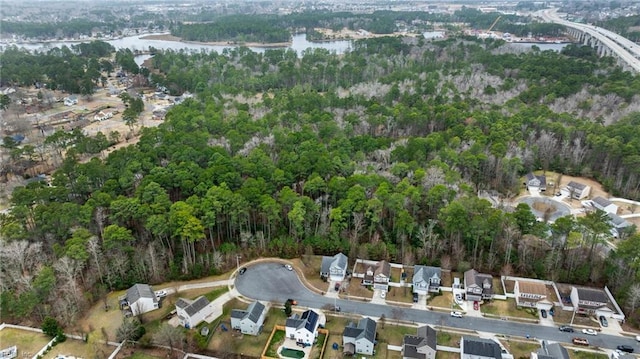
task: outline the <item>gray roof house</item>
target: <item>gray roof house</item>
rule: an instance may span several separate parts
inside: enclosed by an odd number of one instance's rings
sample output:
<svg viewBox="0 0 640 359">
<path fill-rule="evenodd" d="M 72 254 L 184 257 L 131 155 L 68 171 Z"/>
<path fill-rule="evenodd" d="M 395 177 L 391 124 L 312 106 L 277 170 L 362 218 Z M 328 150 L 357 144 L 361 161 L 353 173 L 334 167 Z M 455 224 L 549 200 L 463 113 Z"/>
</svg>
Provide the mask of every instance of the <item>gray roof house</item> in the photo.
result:
<svg viewBox="0 0 640 359">
<path fill-rule="evenodd" d="M 541 348 L 531 355 L 531 359 L 570 359 L 569 353 L 566 348 L 557 343 L 550 343 L 544 339 L 541 344 Z"/>
<path fill-rule="evenodd" d="M 193 328 L 213 314 L 214 310 L 213 304 L 206 297 L 202 296 L 192 301 L 192 300 L 181 298 L 177 301 L 175 305 L 180 324 L 186 328 Z"/>
<path fill-rule="evenodd" d="M 464 283 L 466 300 L 473 301 L 481 301 L 487 299 L 491 299 L 493 294 L 492 281 L 492 275 L 480 273 L 473 269 L 464 272 Z"/>
<path fill-rule="evenodd" d="M 546 191 L 546 176 L 544 175 L 540 175 L 538 176 L 531 172 L 529 172 L 525 177 L 526 182 L 525 183 L 527 189 L 536 189 L 540 191 Z"/>
<path fill-rule="evenodd" d="M 502 359 L 502 351 L 500 346 L 496 342 L 492 340 L 475 337 L 464 336 L 460 342 L 461 350 L 461 359 Z"/>
<path fill-rule="evenodd" d="M 385 260 L 380 260 L 382 261 L 377 262 L 376 266 L 371 265 L 367 267 L 362 282 L 363 285 L 373 285 L 373 288 L 381 290 L 385 292 L 388 291 L 388 284 L 390 279 L 391 267 L 390 263 Z"/>
<path fill-rule="evenodd" d="M 304 311 L 301 316 L 296 315 L 286 320 L 285 331 L 286 338 L 294 339 L 298 343 L 305 345 L 309 345 L 313 344 L 318 334 L 317 330 L 319 326 L 319 315 L 312 310 Z"/>
<path fill-rule="evenodd" d="M 238 330 L 244 334 L 257 335 L 261 333 L 263 328 L 263 324 L 267 313 L 265 305 L 257 301 L 249 305 L 246 310 L 233 309 L 231 312 L 231 327 L 236 330 Z"/>
<path fill-rule="evenodd" d="M 348 257 L 341 252 L 331 257 L 327 256 L 323 256 L 321 266 L 320 275 L 327 278 L 332 281 L 343 281 L 346 275 L 348 263 Z"/>
<path fill-rule="evenodd" d="M 130 308 L 131 312 L 135 316 L 154 310 L 159 308 L 159 301 L 152 289 L 148 284 L 135 284 L 127 290 L 125 299 Z"/>
<path fill-rule="evenodd" d="M 613 318 L 617 320 L 624 320 L 625 318 L 624 312 L 623 312 L 606 286 L 604 289 L 597 288 L 573 286 L 571 292 L 570 297 L 576 313 L 599 316 L 604 316 L 608 318 Z"/>
<path fill-rule="evenodd" d="M 599 209 L 608 213 L 617 214 L 618 208 L 619 207 L 607 199 L 603 197 L 597 196 L 592 199 L 593 204 L 595 208 Z"/>
<path fill-rule="evenodd" d="M 573 181 L 570 181 L 566 186 L 564 190 L 567 195 L 575 199 L 582 199 L 588 196 L 590 192 L 591 187 L 587 185 Z"/>
<path fill-rule="evenodd" d="M 622 233 L 623 232 L 625 228 L 630 227 L 632 224 L 616 214 L 612 213 L 607 213 L 607 214 L 609 218 L 609 224 L 613 227 L 610 231 L 613 236 L 617 238 L 620 238 Z"/>
<path fill-rule="evenodd" d="M 437 347 L 437 333 L 432 327 L 428 326 L 418 327 L 416 335 L 404 335 L 402 350 L 403 355 L 403 359 L 435 359 Z"/>
<path fill-rule="evenodd" d="M 414 268 L 414 273 L 412 281 L 413 287 L 413 293 L 416 293 L 425 295 L 431 292 L 435 293 L 439 292 L 440 287 L 441 283 L 441 268 L 429 266 L 415 265 Z"/>
<path fill-rule="evenodd" d="M 358 354 L 373 355 L 374 347 L 376 340 L 376 330 L 377 326 L 376 322 L 368 318 L 362 318 L 356 326 L 352 323 L 345 327 L 343 334 L 343 341 L 344 353 L 351 355 Z"/>
</svg>

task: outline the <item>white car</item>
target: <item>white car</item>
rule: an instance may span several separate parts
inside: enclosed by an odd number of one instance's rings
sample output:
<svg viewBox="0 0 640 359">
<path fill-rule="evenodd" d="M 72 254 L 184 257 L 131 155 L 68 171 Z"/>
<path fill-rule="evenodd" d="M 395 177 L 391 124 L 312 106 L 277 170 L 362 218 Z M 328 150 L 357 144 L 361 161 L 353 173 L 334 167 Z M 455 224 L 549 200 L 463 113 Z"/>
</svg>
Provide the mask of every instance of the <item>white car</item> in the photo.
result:
<svg viewBox="0 0 640 359">
<path fill-rule="evenodd" d="M 293 271 L 293 267 L 291 265 L 287 264 L 284 265 L 284 266 L 287 270 L 292 271 Z"/>
<path fill-rule="evenodd" d="M 156 297 L 159 298 L 166 297 L 167 295 L 167 291 L 165 290 L 160 290 L 155 292 Z"/>
<path fill-rule="evenodd" d="M 640 342 L 640 335 L 636 335 L 635 340 L 636 338 L 636 341 Z"/>
<path fill-rule="evenodd" d="M 582 333 L 584 334 L 596 336 L 597 335 L 597 331 L 596 331 L 592 329 L 582 329 Z"/>
<path fill-rule="evenodd" d="M 450 313 L 451 317 L 460 318 L 464 317 L 463 316 L 461 312 L 453 311 Z"/>
<path fill-rule="evenodd" d="M 380 296 L 383 300 L 384 299 L 386 298 L 386 293 L 385 291 L 381 291 Z"/>
</svg>

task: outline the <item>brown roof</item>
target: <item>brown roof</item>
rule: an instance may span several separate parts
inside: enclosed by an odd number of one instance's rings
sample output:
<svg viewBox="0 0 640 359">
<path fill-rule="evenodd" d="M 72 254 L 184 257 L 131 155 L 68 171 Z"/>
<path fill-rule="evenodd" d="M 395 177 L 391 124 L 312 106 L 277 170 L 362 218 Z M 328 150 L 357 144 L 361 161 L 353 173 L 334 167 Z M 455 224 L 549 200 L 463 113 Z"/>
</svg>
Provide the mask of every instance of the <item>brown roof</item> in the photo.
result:
<svg viewBox="0 0 640 359">
<path fill-rule="evenodd" d="M 546 286 L 545 285 L 541 283 L 528 281 L 524 281 L 520 280 L 518 283 L 520 293 L 522 293 L 542 295 L 546 296 L 547 294 Z"/>
<path fill-rule="evenodd" d="M 390 276 L 390 265 L 387 261 L 383 260 L 379 262 L 377 267 L 375 270 L 374 275 L 382 274 L 388 277 Z"/>
</svg>

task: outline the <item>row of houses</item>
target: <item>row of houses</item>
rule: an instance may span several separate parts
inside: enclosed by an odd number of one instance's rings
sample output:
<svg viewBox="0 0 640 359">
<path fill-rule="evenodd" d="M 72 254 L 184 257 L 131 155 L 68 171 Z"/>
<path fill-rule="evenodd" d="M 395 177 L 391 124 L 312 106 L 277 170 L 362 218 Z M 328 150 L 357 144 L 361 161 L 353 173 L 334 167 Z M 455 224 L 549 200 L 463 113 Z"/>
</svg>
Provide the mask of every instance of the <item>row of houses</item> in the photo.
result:
<svg viewBox="0 0 640 359">
<path fill-rule="evenodd" d="M 578 182 L 574 181 L 570 181 L 565 187 L 561 189 L 561 192 L 565 194 L 565 195 L 574 199 L 580 200 L 590 195 L 591 187 L 585 184 Z M 547 188 L 547 181 L 545 175 L 536 175 L 531 172 L 525 175 L 525 180 L 524 184 L 528 190 L 532 190 L 544 192 Z"/>
</svg>

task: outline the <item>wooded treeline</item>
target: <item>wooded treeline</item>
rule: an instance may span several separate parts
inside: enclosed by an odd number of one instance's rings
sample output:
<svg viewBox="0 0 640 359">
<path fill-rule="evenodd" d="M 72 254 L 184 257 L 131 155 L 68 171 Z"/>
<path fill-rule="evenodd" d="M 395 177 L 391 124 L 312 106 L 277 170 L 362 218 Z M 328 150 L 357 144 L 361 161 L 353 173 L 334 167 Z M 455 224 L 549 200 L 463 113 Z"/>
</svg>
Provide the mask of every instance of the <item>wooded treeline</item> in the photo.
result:
<svg viewBox="0 0 640 359">
<path fill-rule="evenodd" d="M 52 150 L 67 154 L 50 187 L 37 182 L 14 191 L 10 213 L 2 216 L 2 315 L 5 320 L 53 315 L 65 321 L 78 317 L 91 301 L 112 289 L 123 289 L 133 283 L 195 278 L 229 269 L 240 251 L 245 259 L 268 255 L 289 258 L 305 254 L 333 254 L 341 250 L 353 258 L 383 259 L 406 264 L 431 264 L 462 271 L 471 268 L 498 274 L 516 274 L 573 283 L 607 283 L 624 303 L 632 303 L 631 285 L 640 281 L 636 258 L 640 253 L 640 234 L 625 233 L 617 249 L 604 259 L 598 247 L 610 229 L 606 217 L 598 211 L 577 219 L 563 218 L 552 224 L 538 222 L 526 204 L 492 207 L 489 201 L 477 197 L 480 190 L 498 190 L 508 203 L 522 188 L 520 177 L 529 171 L 541 169 L 599 178 L 612 192 L 633 198 L 640 198 L 640 114 L 636 112 L 607 126 L 590 118 L 550 110 L 558 102 L 573 102 L 587 112 L 606 107 L 607 96 L 631 109 L 638 98 L 617 96 L 615 89 L 623 84 L 636 87 L 639 78 L 595 57 L 549 51 L 514 54 L 505 43 L 458 38 L 430 43 L 415 39 L 385 38 L 357 42 L 352 51 L 340 56 L 321 50 L 308 50 L 299 58 L 293 51 L 269 50 L 261 55 L 240 47 L 220 54 L 161 52 L 154 56 L 153 82 L 180 91 L 193 91 L 198 97 L 173 108 L 158 128 L 144 128 L 139 143 L 111 153 L 105 160 L 94 158 L 86 163 L 72 141 L 49 142 Z"/>
</svg>

